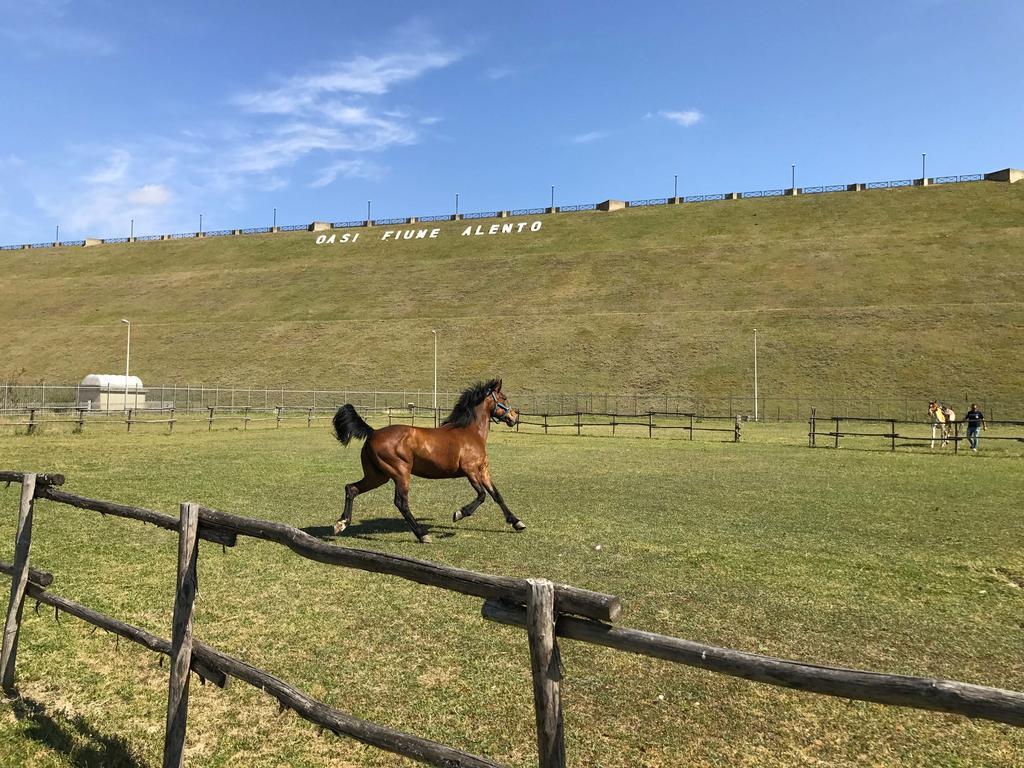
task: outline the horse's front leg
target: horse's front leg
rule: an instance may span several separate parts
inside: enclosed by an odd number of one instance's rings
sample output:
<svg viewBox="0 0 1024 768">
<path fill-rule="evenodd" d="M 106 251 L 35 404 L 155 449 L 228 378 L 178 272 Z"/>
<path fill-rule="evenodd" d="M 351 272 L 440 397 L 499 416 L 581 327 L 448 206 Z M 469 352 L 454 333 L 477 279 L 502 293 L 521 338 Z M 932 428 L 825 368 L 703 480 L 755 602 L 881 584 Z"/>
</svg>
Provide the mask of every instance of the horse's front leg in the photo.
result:
<svg viewBox="0 0 1024 768">
<path fill-rule="evenodd" d="M 469 479 L 470 484 L 477 493 L 477 497 L 454 513 L 453 514 L 453 522 L 457 522 L 465 517 L 471 516 L 486 499 L 486 494 L 482 485 L 474 479 Z"/>
<path fill-rule="evenodd" d="M 487 492 L 501 508 L 505 517 L 505 521 L 511 525 L 518 533 L 526 529 L 526 525 L 512 513 L 503 498 L 501 494 L 488 476 L 483 486 Z"/>
</svg>

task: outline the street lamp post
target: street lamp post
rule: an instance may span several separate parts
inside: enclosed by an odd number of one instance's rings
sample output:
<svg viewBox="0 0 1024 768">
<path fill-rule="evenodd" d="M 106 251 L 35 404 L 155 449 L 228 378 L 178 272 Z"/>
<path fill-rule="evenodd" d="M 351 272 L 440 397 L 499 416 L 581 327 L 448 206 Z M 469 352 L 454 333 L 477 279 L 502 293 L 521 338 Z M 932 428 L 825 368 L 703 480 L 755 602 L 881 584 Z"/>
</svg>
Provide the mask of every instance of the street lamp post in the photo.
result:
<svg viewBox="0 0 1024 768">
<path fill-rule="evenodd" d="M 371 216 L 371 201 L 367 200 L 367 215 L 366 219 L 367 223 L 367 226 L 369 226 L 371 220 L 370 216 Z"/>
<path fill-rule="evenodd" d="M 56 229 L 55 241 L 58 246 L 60 244 L 59 231 L 59 225 L 58 226 L 57 224 Z"/>
<path fill-rule="evenodd" d="M 551 209 L 553 213 L 554 211 L 554 206 L 555 186 L 551 184 Z"/>
<path fill-rule="evenodd" d="M 677 199 L 678 197 L 678 174 L 674 174 L 674 192 L 673 197 Z"/>
<path fill-rule="evenodd" d="M 922 179 L 926 178 L 926 153 L 922 153 L 921 158 L 922 156 Z"/>
<path fill-rule="evenodd" d="M 758 382 L 757 359 L 757 330 L 755 327 L 754 332 L 754 421 L 758 422 Z"/>
<path fill-rule="evenodd" d="M 432 328 L 431 333 L 433 334 L 434 350 L 434 371 L 433 394 L 433 406 L 436 426 L 438 417 L 437 408 L 437 330 Z"/>
<path fill-rule="evenodd" d="M 127 411 L 128 387 L 130 364 L 130 350 L 131 322 L 123 317 L 120 321 L 128 326 L 127 333 L 125 385 L 123 410 Z"/>
<path fill-rule="evenodd" d="M 455 193 L 455 215 L 458 216 L 459 212 L 459 193 Z"/>
<path fill-rule="evenodd" d="M 795 164 L 791 164 L 791 189 L 795 189 Z"/>
</svg>

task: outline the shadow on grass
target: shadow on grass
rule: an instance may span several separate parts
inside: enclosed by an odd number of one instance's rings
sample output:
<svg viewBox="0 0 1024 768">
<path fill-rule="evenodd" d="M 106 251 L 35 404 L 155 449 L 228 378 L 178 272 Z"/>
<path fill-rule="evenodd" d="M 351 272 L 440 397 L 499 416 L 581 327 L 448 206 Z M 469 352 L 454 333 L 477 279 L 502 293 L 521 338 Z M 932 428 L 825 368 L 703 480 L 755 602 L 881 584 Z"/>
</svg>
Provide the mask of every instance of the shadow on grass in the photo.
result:
<svg viewBox="0 0 1024 768">
<path fill-rule="evenodd" d="M 332 526 L 313 526 L 300 529 L 310 535 L 332 543 L 343 544 L 345 538 L 376 540 L 380 535 L 405 533 L 412 537 L 412 530 L 402 517 L 381 517 L 354 521 L 342 534 L 335 535 Z M 418 518 L 419 521 L 434 538 L 447 538 L 454 535 L 450 528 L 446 530 L 442 527 L 430 525 L 429 518 Z"/>
<path fill-rule="evenodd" d="M 300 529 L 305 533 L 330 543 L 343 544 L 346 538 L 374 540 L 383 535 L 408 533 L 412 537 L 412 531 L 403 518 L 397 516 L 362 519 L 356 519 L 342 534 L 334 535 L 333 526 L 311 526 Z M 419 517 L 419 522 L 425 526 L 432 537 L 443 539 L 457 535 L 458 527 L 451 525 L 439 525 L 431 523 L 432 517 Z M 476 532 L 503 533 L 509 529 L 487 528 L 468 523 L 467 527 L 472 526 L 472 530 Z"/>
<path fill-rule="evenodd" d="M 81 716 L 70 716 L 60 713 L 51 716 L 44 704 L 28 698 L 17 698 L 10 703 L 17 718 L 28 723 L 24 731 L 28 737 L 65 756 L 69 765 L 79 768 L 148 768 L 148 764 L 132 752 L 131 747 L 123 738 L 104 734 L 98 731 Z"/>
</svg>

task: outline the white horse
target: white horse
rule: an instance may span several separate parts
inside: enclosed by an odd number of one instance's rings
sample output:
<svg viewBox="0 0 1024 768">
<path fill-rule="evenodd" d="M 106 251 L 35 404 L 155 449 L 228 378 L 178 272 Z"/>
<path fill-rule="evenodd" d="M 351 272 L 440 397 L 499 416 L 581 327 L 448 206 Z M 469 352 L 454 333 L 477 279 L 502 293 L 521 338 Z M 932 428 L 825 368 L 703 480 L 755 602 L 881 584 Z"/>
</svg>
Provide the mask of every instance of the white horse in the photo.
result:
<svg viewBox="0 0 1024 768">
<path fill-rule="evenodd" d="M 929 402 L 929 414 L 931 421 L 932 430 L 930 448 L 934 448 L 937 431 L 941 439 L 941 447 L 945 447 L 952 432 L 954 424 L 956 420 L 956 415 L 952 408 L 942 406 L 936 401 Z"/>
</svg>

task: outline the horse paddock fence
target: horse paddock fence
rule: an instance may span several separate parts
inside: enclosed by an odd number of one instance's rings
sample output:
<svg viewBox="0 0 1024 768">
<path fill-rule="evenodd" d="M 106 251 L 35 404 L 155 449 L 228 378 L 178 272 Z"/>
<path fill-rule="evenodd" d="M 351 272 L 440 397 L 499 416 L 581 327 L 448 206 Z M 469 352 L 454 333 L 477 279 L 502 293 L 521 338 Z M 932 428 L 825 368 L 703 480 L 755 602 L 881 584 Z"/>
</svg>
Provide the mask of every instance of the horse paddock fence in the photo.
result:
<svg viewBox="0 0 1024 768">
<path fill-rule="evenodd" d="M 532 414 L 612 413 L 623 414 L 667 413 L 682 414 L 692 413 L 699 417 L 740 416 L 744 421 L 751 420 L 756 409 L 758 421 L 805 422 L 808 407 L 815 406 L 835 414 L 909 420 L 936 394 L 943 403 L 966 406 L 976 401 L 991 418 L 1024 419 L 1024 402 L 978 393 L 922 393 L 915 395 L 839 396 L 828 393 L 775 394 L 762 391 L 754 408 L 753 398 L 744 394 L 621 392 L 572 392 L 528 391 L 516 393 L 514 400 L 518 410 Z M 411 402 L 418 408 L 437 408 L 448 414 L 460 395 L 459 391 L 415 389 L 300 388 L 253 385 L 207 386 L 200 384 L 161 384 L 146 386 L 145 402 L 128 402 L 137 411 L 173 408 L 180 413 L 205 412 L 210 405 L 218 410 L 250 408 L 253 412 L 281 407 L 287 411 L 313 409 L 317 412 L 351 402 L 360 412 L 405 409 Z M 0 416 L 28 409 L 74 411 L 82 404 L 81 385 L 53 383 L 27 384 L 0 380 Z"/>
<path fill-rule="evenodd" d="M 543 580 L 519 579 L 474 572 L 417 559 L 332 545 L 286 524 L 237 516 L 189 502 L 180 503 L 178 517 L 147 509 L 79 496 L 60 489 L 66 479 L 61 475 L 0 470 L 0 482 L 20 483 L 21 489 L 13 564 L 0 563 L 0 571 L 13 577 L 0 652 L 0 680 L 6 693 L 16 694 L 16 663 L 25 599 L 29 597 L 143 646 L 171 658 L 163 759 L 163 768 L 181 768 L 187 728 L 190 672 L 223 688 L 232 677 L 264 690 L 279 701 L 280 706 L 325 729 L 423 763 L 448 768 L 501 768 L 490 759 L 354 717 L 309 697 L 291 684 L 195 639 L 192 622 L 200 540 L 234 548 L 240 535 L 288 546 L 298 556 L 326 564 L 390 575 L 484 599 L 481 616 L 489 621 L 527 629 L 540 768 L 565 768 L 566 762 L 561 686 L 563 679 L 558 638 L 599 645 L 768 684 L 838 697 L 951 713 L 1024 727 L 1024 693 L 959 682 L 815 665 L 715 647 L 673 637 L 613 626 L 621 615 L 621 601 L 616 597 Z M 39 499 L 152 524 L 178 534 L 177 574 L 169 641 L 51 592 L 54 576 L 30 566 L 34 505 Z"/>
<path fill-rule="evenodd" d="M 30 435 L 49 425 L 72 425 L 71 430 L 80 434 L 88 426 L 122 426 L 129 434 L 136 425 L 164 425 L 172 435 L 176 424 L 210 432 L 217 426 L 248 430 L 252 424 L 254 428 L 311 427 L 316 423 L 332 420 L 336 409 L 332 407 L 252 407 L 208 406 L 201 410 L 182 411 L 171 406 L 111 411 L 96 411 L 84 408 L 36 408 L 12 409 L 0 415 L 0 428 L 24 429 Z M 691 440 L 701 433 L 720 433 L 733 442 L 740 442 L 742 419 L 738 416 L 718 416 L 684 412 L 609 413 L 577 411 L 573 413 L 522 413 L 515 431 L 527 434 L 559 434 L 627 436 L 653 438 L 659 433 L 666 437 L 676 433 L 684 434 Z M 360 412 L 372 425 L 381 426 L 403 423 L 415 426 L 438 426 L 447 415 L 447 411 L 408 403 L 404 406 L 389 406 L 376 409 L 364 408 Z"/>
<path fill-rule="evenodd" d="M 962 421 L 951 422 L 952 430 L 940 435 L 932 431 L 925 435 L 925 430 L 933 430 L 932 422 L 908 421 L 893 419 L 871 418 L 848 416 L 831 416 L 822 420 L 832 428 L 819 429 L 816 409 L 812 408 L 808 423 L 808 448 L 822 447 L 827 444 L 836 449 L 840 448 L 840 438 L 867 438 L 882 439 L 893 453 L 899 446 L 929 443 L 933 448 L 935 442 L 940 442 L 940 447 L 945 447 L 947 443 L 952 443 L 954 455 L 959 452 L 960 443 L 967 439 L 966 430 L 961 431 Z M 985 419 L 986 428 L 999 434 L 986 434 L 978 440 L 1024 442 L 1024 421 L 993 420 Z M 868 431 L 871 424 L 888 425 L 888 431 Z M 843 422 L 858 425 L 853 429 L 842 429 Z M 818 437 L 830 438 L 818 446 Z M 914 434 L 905 429 L 901 432 L 898 427 L 909 428 Z M 915 433 L 922 427 L 921 434 Z"/>
</svg>

